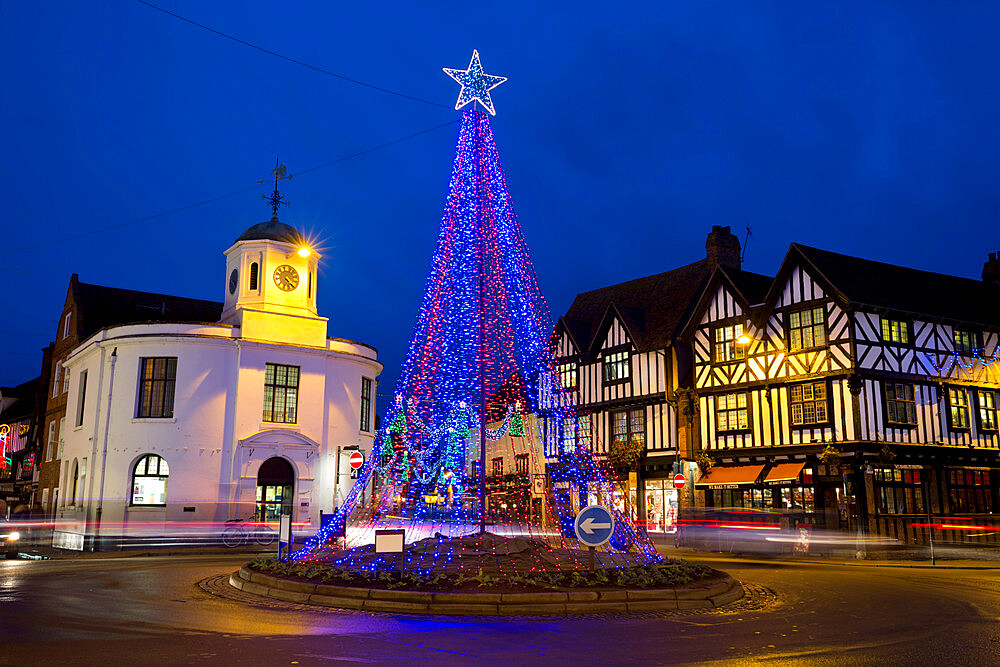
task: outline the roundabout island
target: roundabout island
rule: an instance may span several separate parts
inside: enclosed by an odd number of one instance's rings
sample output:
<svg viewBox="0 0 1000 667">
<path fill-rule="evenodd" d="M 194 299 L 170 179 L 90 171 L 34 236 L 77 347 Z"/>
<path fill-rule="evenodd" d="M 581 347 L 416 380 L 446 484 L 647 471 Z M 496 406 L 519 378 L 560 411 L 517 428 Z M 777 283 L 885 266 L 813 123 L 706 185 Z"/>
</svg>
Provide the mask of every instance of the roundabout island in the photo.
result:
<svg viewBox="0 0 1000 667">
<path fill-rule="evenodd" d="M 588 561 L 589 553 L 579 549 L 553 548 L 539 540 L 503 537 L 487 533 L 450 538 L 437 535 L 413 544 L 403 559 L 375 553 L 373 546 L 359 547 L 351 554 L 333 551 L 328 557 L 301 562 L 259 559 L 229 575 L 229 585 L 246 593 L 285 601 L 347 610 L 461 616 L 550 616 L 641 612 L 721 607 L 744 597 L 742 584 L 724 572 L 683 560 L 669 558 L 649 565 L 636 558 L 633 563 L 615 562 L 605 553 L 596 558 L 593 570 L 579 567 Z M 434 565 L 446 551 L 450 555 L 446 564 Z M 336 565 L 349 559 L 352 564 L 350 568 Z"/>
</svg>

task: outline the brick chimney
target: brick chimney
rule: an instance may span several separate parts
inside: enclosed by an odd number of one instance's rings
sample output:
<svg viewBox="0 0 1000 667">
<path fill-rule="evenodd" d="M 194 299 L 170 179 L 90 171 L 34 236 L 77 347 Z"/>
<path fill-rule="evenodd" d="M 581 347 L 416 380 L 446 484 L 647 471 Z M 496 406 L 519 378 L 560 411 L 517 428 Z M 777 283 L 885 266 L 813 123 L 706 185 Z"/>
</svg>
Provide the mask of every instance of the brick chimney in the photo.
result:
<svg viewBox="0 0 1000 667">
<path fill-rule="evenodd" d="M 706 252 L 709 263 L 712 268 L 721 265 L 739 270 L 741 266 L 740 251 L 740 243 L 737 237 L 730 232 L 730 227 L 714 225 L 706 240 Z"/>
<path fill-rule="evenodd" d="M 1000 286 L 1000 252 L 989 253 L 988 261 L 984 263 L 982 274 L 982 280 L 986 283 L 995 286 Z"/>
</svg>

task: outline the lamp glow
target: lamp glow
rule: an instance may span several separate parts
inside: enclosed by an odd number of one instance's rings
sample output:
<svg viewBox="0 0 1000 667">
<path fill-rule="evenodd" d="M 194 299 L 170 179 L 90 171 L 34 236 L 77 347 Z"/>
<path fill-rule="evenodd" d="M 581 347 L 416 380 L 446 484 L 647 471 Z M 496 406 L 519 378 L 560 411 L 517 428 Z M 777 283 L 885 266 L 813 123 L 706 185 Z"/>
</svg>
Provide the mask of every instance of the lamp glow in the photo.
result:
<svg viewBox="0 0 1000 667">
<path fill-rule="evenodd" d="M 311 252 L 311 248 L 304 246 L 297 251 L 299 256 L 304 258 L 310 256 Z"/>
<path fill-rule="evenodd" d="M 752 339 L 746 334 L 742 334 L 736 338 L 736 343 L 742 345 L 746 345 L 750 343 Z"/>
</svg>

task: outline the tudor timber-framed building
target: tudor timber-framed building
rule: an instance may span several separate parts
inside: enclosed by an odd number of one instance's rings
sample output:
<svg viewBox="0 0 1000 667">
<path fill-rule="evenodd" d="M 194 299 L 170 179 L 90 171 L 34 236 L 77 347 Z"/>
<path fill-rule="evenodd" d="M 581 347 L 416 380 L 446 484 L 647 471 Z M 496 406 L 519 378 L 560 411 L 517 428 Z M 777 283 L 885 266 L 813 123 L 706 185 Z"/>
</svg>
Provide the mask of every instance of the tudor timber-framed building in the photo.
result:
<svg viewBox="0 0 1000 667">
<path fill-rule="evenodd" d="M 1000 384 L 1000 261 L 994 252 L 983 268 L 983 282 L 866 260 L 792 244 L 772 284 L 741 284 L 724 267 L 714 271 L 680 338 L 692 345 L 699 444 L 716 465 L 697 483 L 699 502 L 711 507 L 798 513 L 793 519 L 825 527 L 891 537 L 906 542 L 927 542 L 927 523 L 951 527 L 934 529 L 935 540 L 996 545 L 1000 486 L 1000 444 L 996 406 Z"/>
<path fill-rule="evenodd" d="M 690 505 L 690 488 L 680 492 L 671 483 L 675 472 L 692 469 L 696 443 L 689 394 L 678 390 L 691 384 L 691 354 L 688 345 L 677 338 L 703 288 L 717 266 L 749 283 L 763 278 L 740 270 L 740 243 L 728 227 L 714 226 L 706 240 L 706 257 L 694 263 L 660 274 L 578 294 L 566 314 L 557 321 L 552 335 L 563 398 L 577 407 L 577 423 L 556 424 L 550 419 L 543 420 L 548 458 L 579 445 L 589 446 L 600 457 L 607 457 L 612 447 L 631 441 L 640 444 L 643 453 L 634 471 L 621 481 L 619 509 L 624 510 L 626 498 L 636 521 L 651 532 L 674 532 L 679 505 Z M 540 405 L 543 416 L 548 401 L 557 400 L 543 392 Z"/>
</svg>

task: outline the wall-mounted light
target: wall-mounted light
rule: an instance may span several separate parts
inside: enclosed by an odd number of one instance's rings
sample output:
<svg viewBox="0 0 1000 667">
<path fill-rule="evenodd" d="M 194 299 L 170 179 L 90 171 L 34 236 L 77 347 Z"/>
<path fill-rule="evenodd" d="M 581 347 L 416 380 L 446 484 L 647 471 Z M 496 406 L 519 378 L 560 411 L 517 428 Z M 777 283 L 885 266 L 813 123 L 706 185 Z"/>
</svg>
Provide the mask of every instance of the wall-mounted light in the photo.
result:
<svg viewBox="0 0 1000 667">
<path fill-rule="evenodd" d="M 309 256 L 311 253 L 311 249 L 307 246 L 301 246 L 297 252 L 299 256 L 304 258 Z"/>
</svg>

